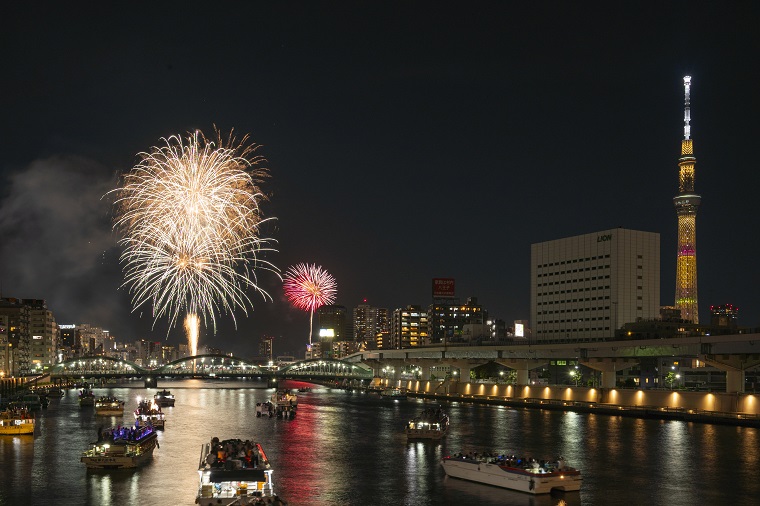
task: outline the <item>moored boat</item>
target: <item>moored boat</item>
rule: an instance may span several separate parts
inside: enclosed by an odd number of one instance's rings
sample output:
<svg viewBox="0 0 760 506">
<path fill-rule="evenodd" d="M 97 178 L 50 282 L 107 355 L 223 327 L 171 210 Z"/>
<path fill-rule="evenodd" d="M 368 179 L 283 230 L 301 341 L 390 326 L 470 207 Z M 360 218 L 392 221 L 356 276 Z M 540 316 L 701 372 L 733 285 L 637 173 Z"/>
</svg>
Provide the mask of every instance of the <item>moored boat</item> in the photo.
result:
<svg viewBox="0 0 760 506">
<path fill-rule="evenodd" d="M 134 427 L 114 427 L 98 433 L 98 441 L 91 444 L 91 448 L 83 452 L 80 460 L 87 468 L 102 469 L 134 468 L 142 465 L 151 459 L 154 449 L 158 446 L 156 430 L 151 426 L 140 426 L 136 424 Z"/>
<path fill-rule="evenodd" d="M 101 396 L 95 402 L 95 414 L 105 416 L 119 416 L 123 415 L 125 402 L 111 396 Z"/>
<path fill-rule="evenodd" d="M 79 403 L 80 407 L 89 406 L 94 406 L 95 402 L 95 397 L 93 391 L 87 387 L 84 387 L 79 393 Z"/>
<path fill-rule="evenodd" d="M 422 411 L 419 415 L 408 422 L 405 428 L 405 432 L 408 439 L 426 439 L 439 440 L 445 436 L 449 427 L 449 417 L 439 406 L 437 409 L 429 408 Z"/>
<path fill-rule="evenodd" d="M 175 404 L 175 396 L 168 390 L 165 389 L 158 392 L 154 395 L 154 400 L 156 404 L 160 407 L 173 407 Z"/>
<path fill-rule="evenodd" d="M 135 418 L 142 427 L 149 424 L 158 429 L 164 430 L 165 426 L 165 416 L 160 407 L 154 402 L 152 402 L 147 399 L 143 399 L 138 402 L 138 406 L 134 413 Z"/>
<path fill-rule="evenodd" d="M 259 504 L 265 498 L 275 497 L 272 479 L 273 471 L 261 444 L 249 440 L 231 439 L 221 441 L 216 437 L 202 446 L 198 470 L 200 480 L 195 503 L 204 506 L 218 506 Z"/>
<path fill-rule="evenodd" d="M 35 416 L 25 407 L 10 407 L 0 413 L 0 435 L 33 435 L 35 428 Z"/>
<path fill-rule="evenodd" d="M 549 494 L 552 490 L 569 491 L 580 491 L 582 480 L 581 471 L 572 467 L 568 467 L 562 457 L 552 461 L 538 461 L 531 459 L 503 455 L 495 456 L 474 455 L 460 456 L 448 456 L 443 458 L 442 465 L 447 476 L 463 479 L 532 494 Z"/>
</svg>

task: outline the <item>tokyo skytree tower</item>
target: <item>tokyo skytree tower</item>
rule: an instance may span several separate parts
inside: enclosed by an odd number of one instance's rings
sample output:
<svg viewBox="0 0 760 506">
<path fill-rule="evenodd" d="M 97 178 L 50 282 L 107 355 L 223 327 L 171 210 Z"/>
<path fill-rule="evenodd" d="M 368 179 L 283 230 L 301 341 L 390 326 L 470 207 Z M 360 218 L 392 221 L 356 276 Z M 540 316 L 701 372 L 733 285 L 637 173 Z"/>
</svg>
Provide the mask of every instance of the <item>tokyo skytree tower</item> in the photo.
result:
<svg viewBox="0 0 760 506">
<path fill-rule="evenodd" d="M 678 245 L 676 273 L 675 307 L 681 310 L 681 318 L 687 321 L 698 323 L 697 263 L 696 248 L 696 216 L 701 200 L 701 196 L 695 193 L 694 187 L 696 159 L 693 154 L 693 147 L 690 132 L 690 94 L 691 76 L 684 76 L 685 93 L 684 136 L 681 145 L 681 155 L 679 159 L 679 193 L 673 199 L 677 214 L 678 222 Z"/>
</svg>

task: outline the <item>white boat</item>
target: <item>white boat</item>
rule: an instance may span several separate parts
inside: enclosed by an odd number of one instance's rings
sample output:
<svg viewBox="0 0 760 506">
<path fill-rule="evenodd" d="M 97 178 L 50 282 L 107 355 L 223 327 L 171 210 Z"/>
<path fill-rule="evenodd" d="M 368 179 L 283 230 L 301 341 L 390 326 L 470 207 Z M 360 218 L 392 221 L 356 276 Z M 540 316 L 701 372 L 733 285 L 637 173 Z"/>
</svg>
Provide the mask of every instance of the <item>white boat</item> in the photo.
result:
<svg viewBox="0 0 760 506">
<path fill-rule="evenodd" d="M 98 398 L 95 402 L 95 414 L 105 416 L 119 416 L 123 415 L 125 403 L 117 398 L 109 396 L 104 396 Z"/>
<path fill-rule="evenodd" d="M 0 413 L 0 435 L 33 435 L 35 428 L 35 419 L 33 414 L 25 407 L 10 407 Z"/>
<path fill-rule="evenodd" d="M 449 418 L 439 406 L 437 409 L 429 408 L 423 411 L 419 415 L 408 422 L 405 428 L 405 432 L 408 439 L 427 439 L 438 440 L 443 438 L 447 433 L 449 426 Z"/>
<path fill-rule="evenodd" d="M 87 468 L 102 469 L 110 469 L 133 468 L 141 466 L 151 459 L 154 449 L 158 446 L 156 430 L 151 426 L 140 426 L 136 425 L 132 427 L 115 427 L 99 432 L 98 441 L 91 444 L 91 448 L 83 452 L 80 461 L 85 464 Z"/>
<path fill-rule="evenodd" d="M 165 389 L 158 392 L 154 395 L 154 400 L 157 405 L 161 407 L 173 407 L 175 404 L 175 398 L 173 394 Z"/>
<path fill-rule="evenodd" d="M 165 416 L 160 407 L 154 402 L 145 399 L 138 402 L 138 406 L 134 413 L 135 419 L 139 422 L 140 426 L 151 425 L 157 429 L 163 430 L 165 427 Z"/>
<path fill-rule="evenodd" d="M 582 477 L 580 470 L 568 467 L 561 457 L 554 462 L 538 462 L 533 459 L 519 459 L 513 456 L 505 456 L 487 457 L 475 455 L 461 456 L 445 456 L 442 461 L 442 465 L 447 476 L 495 486 L 532 494 L 549 494 L 553 489 L 564 491 L 579 491 L 581 487 Z"/>
<path fill-rule="evenodd" d="M 380 393 L 381 397 L 392 399 L 406 399 L 407 397 L 406 393 L 401 390 L 401 389 L 393 387 L 383 389 Z"/>
<path fill-rule="evenodd" d="M 195 503 L 204 506 L 218 506 L 259 504 L 266 498 L 274 498 L 271 466 L 260 444 L 249 440 L 233 439 L 220 441 L 217 437 L 202 446 L 198 469 L 199 477 L 199 486 Z"/>
</svg>

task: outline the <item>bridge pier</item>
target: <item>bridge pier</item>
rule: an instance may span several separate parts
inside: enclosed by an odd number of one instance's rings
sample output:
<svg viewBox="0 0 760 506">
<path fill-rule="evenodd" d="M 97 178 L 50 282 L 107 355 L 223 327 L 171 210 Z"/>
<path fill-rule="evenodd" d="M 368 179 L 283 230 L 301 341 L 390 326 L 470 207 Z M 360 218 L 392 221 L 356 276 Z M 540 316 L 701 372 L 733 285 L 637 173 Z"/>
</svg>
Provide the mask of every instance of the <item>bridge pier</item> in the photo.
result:
<svg viewBox="0 0 760 506">
<path fill-rule="evenodd" d="M 760 357 L 756 354 L 735 354 L 733 355 L 703 355 L 702 359 L 705 363 L 718 369 L 726 372 L 726 393 L 745 393 L 745 369 L 760 365 Z"/>
<path fill-rule="evenodd" d="M 616 388 L 617 371 L 630 368 L 638 364 L 638 360 L 630 360 L 626 358 L 622 359 L 614 358 L 595 358 L 593 359 L 581 360 L 580 364 L 595 370 L 601 372 L 601 388 L 608 389 Z"/>
<path fill-rule="evenodd" d="M 529 370 L 542 366 L 548 362 L 546 360 L 534 359 L 502 359 L 495 362 L 515 370 L 516 370 L 516 385 L 521 386 L 527 386 L 530 384 L 529 375 Z"/>
</svg>

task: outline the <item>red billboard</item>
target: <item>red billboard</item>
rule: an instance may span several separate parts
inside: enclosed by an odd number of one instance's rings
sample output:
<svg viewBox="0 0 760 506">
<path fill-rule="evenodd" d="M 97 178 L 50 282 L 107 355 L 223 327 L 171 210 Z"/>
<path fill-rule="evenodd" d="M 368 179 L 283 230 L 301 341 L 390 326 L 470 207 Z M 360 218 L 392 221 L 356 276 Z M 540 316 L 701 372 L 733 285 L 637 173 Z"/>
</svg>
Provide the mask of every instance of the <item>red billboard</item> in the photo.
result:
<svg viewBox="0 0 760 506">
<path fill-rule="evenodd" d="M 455 280 L 452 278 L 433 278 L 432 289 L 434 298 L 455 297 Z"/>
</svg>

